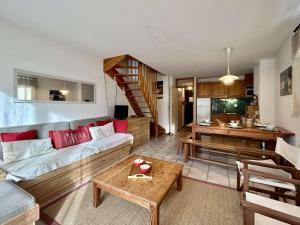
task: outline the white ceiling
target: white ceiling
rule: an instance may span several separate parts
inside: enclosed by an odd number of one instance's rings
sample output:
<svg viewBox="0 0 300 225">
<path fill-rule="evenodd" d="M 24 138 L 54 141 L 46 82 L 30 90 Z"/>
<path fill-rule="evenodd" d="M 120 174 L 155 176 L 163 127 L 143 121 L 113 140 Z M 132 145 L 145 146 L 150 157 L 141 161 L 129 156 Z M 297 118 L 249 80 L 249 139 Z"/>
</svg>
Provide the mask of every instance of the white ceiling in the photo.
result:
<svg viewBox="0 0 300 225">
<path fill-rule="evenodd" d="M 53 39 L 65 42 L 103 58 L 127 53 L 137 58 L 155 68 L 164 74 L 178 76 L 197 76 L 202 77 L 217 76 L 226 72 L 226 55 L 223 50 L 227 46 L 233 46 L 231 70 L 234 74 L 241 74 L 251 70 L 255 62 L 262 58 L 272 56 L 289 36 L 295 27 L 300 21 L 300 0 L 88 0 L 0 0 L 0 18 L 10 22 L 43 34 Z"/>
</svg>

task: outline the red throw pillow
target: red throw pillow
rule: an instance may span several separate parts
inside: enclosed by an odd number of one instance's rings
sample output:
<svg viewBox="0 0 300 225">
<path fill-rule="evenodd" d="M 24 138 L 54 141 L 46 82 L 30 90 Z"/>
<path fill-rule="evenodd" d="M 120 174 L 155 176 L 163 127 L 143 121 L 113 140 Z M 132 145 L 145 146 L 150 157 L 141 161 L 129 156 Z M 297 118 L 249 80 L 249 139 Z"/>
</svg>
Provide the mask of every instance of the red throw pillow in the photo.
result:
<svg viewBox="0 0 300 225">
<path fill-rule="evenodd" d="M 104 120 L 102 121 L 97 121 L 96 124 L 98 126 L 103 126 L 111 122 L 110 120 Z"/>
<path fill-rule="evenodd" d="M 26 140 L 37 139 L 37 130 L 30 130 L 28 131 L 23 132 L 5 133 L 1 133 L 0 136 L 2 142 L 8 142 L 17 141 Z"/>
<path fill-rule="evenodd" d="M 94 127 L 94 124 L 93 123 L 89 123 L 89 124 L 82 126 L 78 126 L 78 129 L 83 130 L 85 130 L 82 132 L 87 132 L 90 139 L 91 141 L 92 139 L 92 137 L 89 130 L 90 127 Z"/>
<path fill-rule="evenodd" d="M 79 129 L 75 130 L 65 130 L 53 131 L 49 131 L 49 137 L 51 138 L 54 148 L 59 149 L 71 146 L 80 144 L 91 140 L 91 137 L 89 132 L 88 129 Z"/>
<path fill-rule="evenodd" d="M 128 131 L 128 120 L 113 120 L 113 122 L 114 128 L 116 133 L 127 133 Z"/>
</svg>

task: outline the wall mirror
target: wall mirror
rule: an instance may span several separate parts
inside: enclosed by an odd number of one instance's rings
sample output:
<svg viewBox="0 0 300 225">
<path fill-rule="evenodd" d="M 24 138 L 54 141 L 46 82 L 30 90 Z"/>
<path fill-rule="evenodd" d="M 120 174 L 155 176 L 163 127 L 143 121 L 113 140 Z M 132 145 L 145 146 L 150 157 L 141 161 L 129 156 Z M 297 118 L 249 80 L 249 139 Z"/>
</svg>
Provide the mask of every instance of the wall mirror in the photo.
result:
<svg viewBox="0 0 300 225">
<path fill-rule="evenodd" d="M 67 79 L 54 76 L 48 75 L 17 69 L 14 70 L 15 82 L 15 102 L 58 102 L 91 103 L 95 103 L 95 95 L 96 85 L 92 83 L 85 82 Z"/>
</svg>

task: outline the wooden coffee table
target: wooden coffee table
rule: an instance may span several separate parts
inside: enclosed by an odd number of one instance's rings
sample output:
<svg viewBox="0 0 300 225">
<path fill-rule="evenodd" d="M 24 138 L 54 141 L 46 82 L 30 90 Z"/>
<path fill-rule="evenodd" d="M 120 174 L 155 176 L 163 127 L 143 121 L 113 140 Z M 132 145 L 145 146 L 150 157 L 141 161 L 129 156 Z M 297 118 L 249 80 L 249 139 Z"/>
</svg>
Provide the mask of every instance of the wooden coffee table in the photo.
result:
<svg viewBox="0 0 300 225">
<path fill-rule="evenodd" d="M 121 161 L 97 175 L 92 179 L 93 185 L 93 206 L 96 207 L 100 205 L 101 197 L 100 199 L 102 189 L 112 194 L 148 209 L 150 210 L 150 217 L 151 225 L 159 225 L 159 207 L 162 201 L 176 180 L 177 182 L 177 190 L 182 191 L 182 171 L 183 165 L 178 164 L 139 155 L 132 155 Z M 147 161 L 153 162 L 153 179 L 127 179 L 133 162 L 136 158 L 141 158 Z"/>
</svg>

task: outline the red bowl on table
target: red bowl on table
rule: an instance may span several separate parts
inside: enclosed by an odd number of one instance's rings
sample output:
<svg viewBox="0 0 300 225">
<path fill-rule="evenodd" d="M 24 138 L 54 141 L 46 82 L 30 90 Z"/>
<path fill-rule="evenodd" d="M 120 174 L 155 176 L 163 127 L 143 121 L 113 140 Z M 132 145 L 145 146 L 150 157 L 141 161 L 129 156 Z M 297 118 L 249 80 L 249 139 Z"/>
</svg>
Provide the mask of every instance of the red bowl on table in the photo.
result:
<svg viewBox="0 0 300 225">
<path fill-rule="evenodd" d="M 143 174 L 148 173 L 150 170 L 151 166 L 147 164 L 142 164 L 140 167 L 140 172 Z"/>
<path fill-rule="evenodd" d="M 140 167 L 144 162 L 144 160 L 142 159 L 135 159 L 137 160 L 133 160 L 135 161 L 133 162 L 136 167 Z"/>
</svg>

